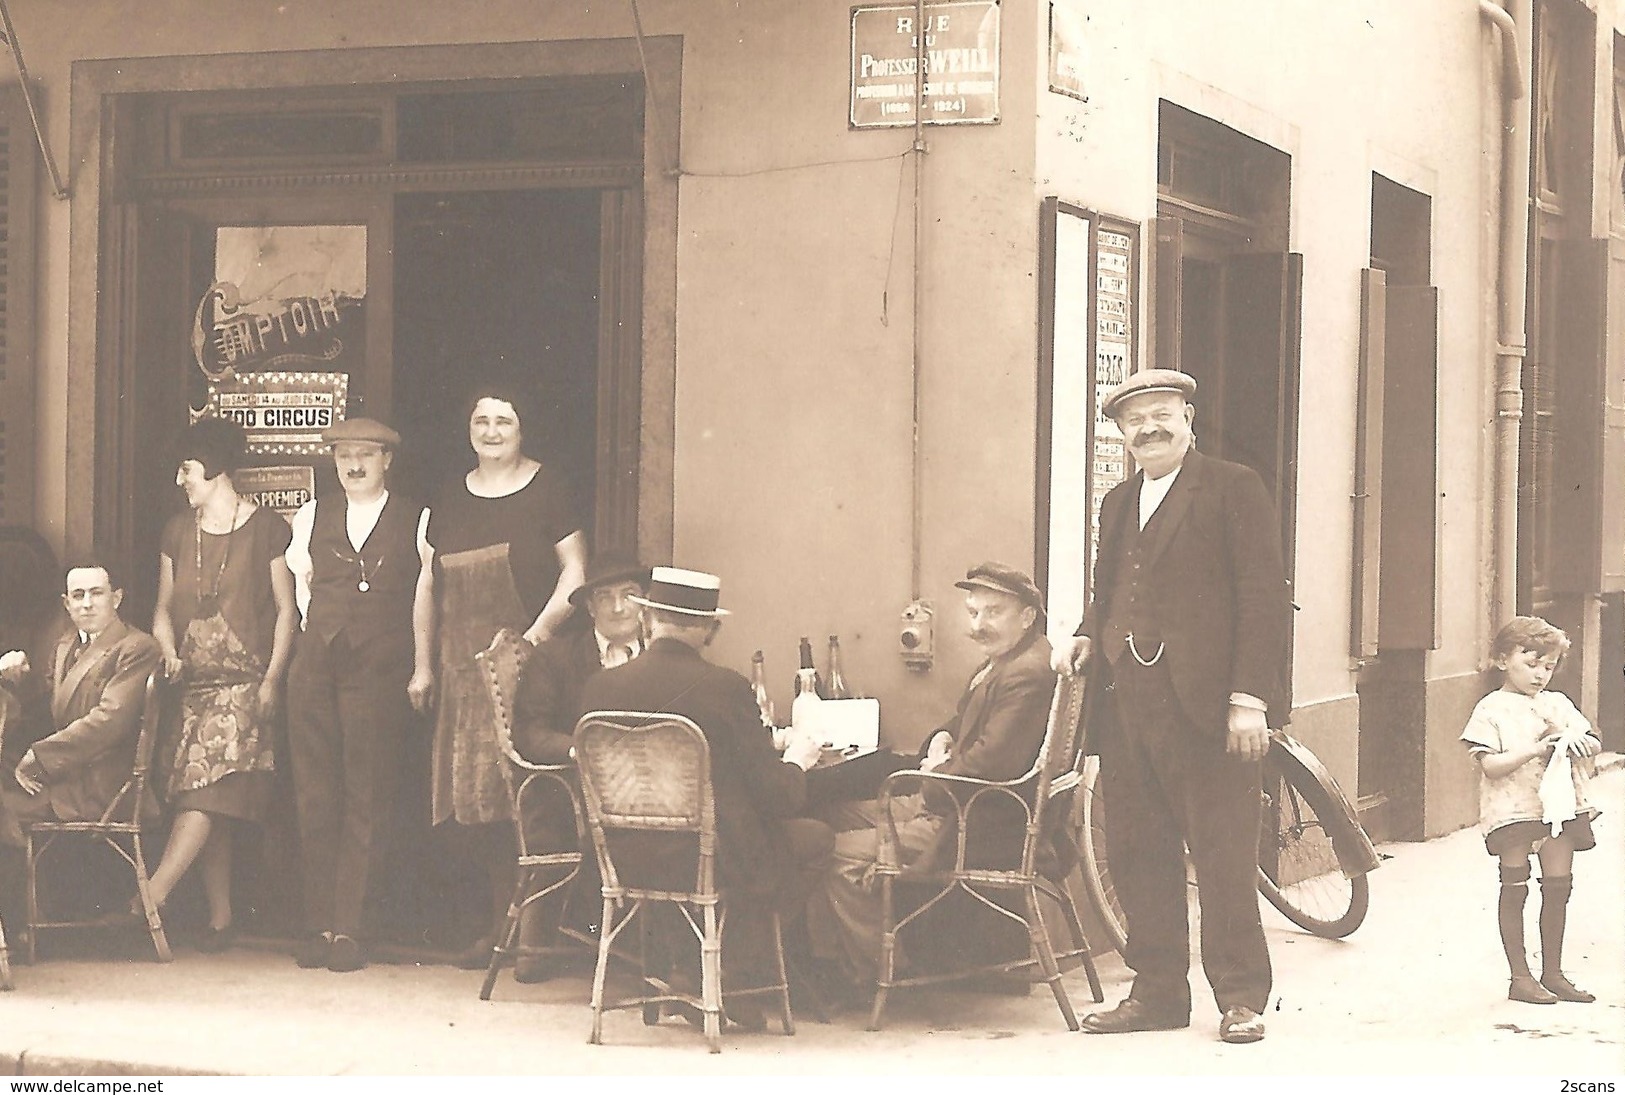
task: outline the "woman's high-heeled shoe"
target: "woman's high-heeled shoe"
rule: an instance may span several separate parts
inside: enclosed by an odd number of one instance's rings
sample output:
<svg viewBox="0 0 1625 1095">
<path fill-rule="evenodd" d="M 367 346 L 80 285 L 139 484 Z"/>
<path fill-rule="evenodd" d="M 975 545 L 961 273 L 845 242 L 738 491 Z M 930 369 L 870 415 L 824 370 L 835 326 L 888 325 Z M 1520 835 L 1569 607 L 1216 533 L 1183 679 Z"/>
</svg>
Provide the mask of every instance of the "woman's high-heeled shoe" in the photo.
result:
<svg viewBox="0 0 1625 1095">
<path fill-rule="evenodd" d="M 220 929 L 208 928 L 197 944 L 198 952 L 210 954 L 221 953 L 231 948 L 235 943 L 238 933 L 237 925 L 233 922 Z"/>
</svg>

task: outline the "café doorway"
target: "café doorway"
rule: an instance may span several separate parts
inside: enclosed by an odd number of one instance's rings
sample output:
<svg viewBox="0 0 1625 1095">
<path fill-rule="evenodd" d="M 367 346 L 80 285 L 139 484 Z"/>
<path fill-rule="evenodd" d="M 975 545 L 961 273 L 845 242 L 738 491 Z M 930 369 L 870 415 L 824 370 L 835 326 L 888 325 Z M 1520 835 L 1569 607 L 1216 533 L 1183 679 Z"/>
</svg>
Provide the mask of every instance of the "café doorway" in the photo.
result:
<svg viewBox="0 0 1625 1095">
<path fill-rule="evenodd" d="M 473 465 L 464 406 L 469 386 L 485 375 L 503 375 L 532 397 L 535 421 L 525 421 L 525 449 L 567 478 L 588 540 L 637 552 L 642 410 L 644 217 L 640 84 L 620 76 L 529 80 L 495 89 L 479 82 L 290 92 L 278 99 L 242 93 L 142 93 L 113 97 L 104 139 L 128 153 L 111 159 L 98 249 L 97 391 L 94 431 L 93 540 L 125 570 L 127 619 L 151 626 L 161 530 L 186 504 L 174 484 L 174 443 L 209 397 L 201 355 L 218 372 L 341 372 L 348 378 L 347 414 L 383 417 L 404 435 L 393 486 L 425 499 Z M 469 898 L 487 889 L 452 833 L 432 833 L 426 819 L 429 725 L 402 727 L 400 816 L 389 884 L 378 886 L 371 918 L 382 939 L 421 949 L 459 947 Z M 249 932 L 278 937 L 297 928 L 299 899 L 291 789 L 284 770 L 267 824 L 238 856 L 237 902 Z M 339 489 L 329 458 L 318 448 L 251 453 L 251 463 L 280 471 L 311 468 L 316 496 Z M 208 301 L 223 280 L 270 308 L 259 335 L 239 340 L 226 329 L 243 316 Z M 342 319 L 343 353 L 327 359 L 289 335 L 311 316 Z M 200 911 L 188 885 L 173 909 L 183 935 Z"/>
<path fill-rule="evenodd" d="M 395 205 L 393 411 L 404 444 L 393 471 L 401 488 L 430 501 L 438 490 L 474 465 L 464 413 L 470 388 L 488 377 L 510 380 L 529 398 L 535 420 L 522 423 L 526 453 L 556 468 L 572 486 L 583 527 L 591 532 L 596 457 L 600 256 L 599 195 L 596 191 L 554 190 L 400 195 Z"/>
</svg>

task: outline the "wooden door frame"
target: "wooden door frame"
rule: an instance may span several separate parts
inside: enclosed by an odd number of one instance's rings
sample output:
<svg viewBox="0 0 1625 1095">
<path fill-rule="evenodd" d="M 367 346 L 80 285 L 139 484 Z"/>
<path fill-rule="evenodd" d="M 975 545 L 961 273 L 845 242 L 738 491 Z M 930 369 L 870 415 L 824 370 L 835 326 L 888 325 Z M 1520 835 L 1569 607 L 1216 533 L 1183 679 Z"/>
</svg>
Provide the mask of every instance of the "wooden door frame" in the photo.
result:
<svg viewBox="0 0 1625 1095">
<path fill-rule="evenodd" d="M 119 363 L 132 334 L 120 305 L 119 273 L 126 268 L 134 195 L 123 191 L 114 118 L 120 96 L 148 93 L 298 88 L 363 84 L 383 85 L 608 74 L 642 75 L 638 44 L 629 38 L 596 40 L 428 46 L 79 61 L 73 65 L 70 147 L 78 168 L 70 210 L 65 545 L 69 553 L 89 551 L 102 527 L 95 510 L 115 487 L 108 479 L 108 458 L 116 449 L 116 439 L 100 442 L 95 427 L 125 386 Z M 617 277 L 617 320 L 639 334 L 609 345 L 621 359 L 639 361 L 637 482 L 615 486 L 637 495 L 637 549 L 648 558 L 670 557 L 674 525 L 675 371 L 677 148 L 680 118 L 682 37 L 657 35 L 642 42 L 646 65 L 641 174 L 619 180 L 638 191 L 641 202 L 618 204 L 614 221 L 617 255 L 628 256 L 641 249 L 642 260 Z M 554 185 L 599 186 L 607 181 L 601 171 L 568 166 L 534 169 L 555 176 Z M 532 179 L 504 177 L 496 185 L 529 186 Z"/>
</svg>

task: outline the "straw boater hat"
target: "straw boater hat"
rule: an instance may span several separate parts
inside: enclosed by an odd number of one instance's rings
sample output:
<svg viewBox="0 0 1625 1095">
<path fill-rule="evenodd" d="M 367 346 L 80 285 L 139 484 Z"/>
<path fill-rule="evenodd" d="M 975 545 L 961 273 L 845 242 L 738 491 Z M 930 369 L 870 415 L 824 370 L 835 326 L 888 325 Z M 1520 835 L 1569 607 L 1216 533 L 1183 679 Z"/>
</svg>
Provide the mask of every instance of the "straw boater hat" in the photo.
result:
<svg viewBox="0 0 1625 1095">
<path fill-rule="evenodd" d="M 364 417 L 344 419 L 323 430 L 322 441 L 331 444 L 344 441 L 377 443 L 391 449 L 399 448 L 401 438 L 397 432 L 376 419 Z"/>
<path fill-rule="evenodd" d="M 647 587 L 650 580 L 650 569 L 639 564 L 631 557 L 616 553 L 606 552 L 594 556 L 587 566 L 584 583 L 569 595 L 569 603 L 580 608 L 594 589 L 626 581 L 634 582 L 641 587 Z"/>
<path fill-rule="evenodd" d="M 1193 397 L 1197 387 L 1195 378 L 1185 373 L 1168 369 L 1147 369 L 1136 373 L 1108 393 L 1102 403 L 1102 412 L 1108 417 L 1114 418 L 1124 401 L 1135 396 L 1157 392 L 1178 392 L 1187 402 Z"/>
<path fill-rule="evenodd" d="M 720 578 L 712 574 L 673 567 L 657 566 L 652 569 L 651 578 L 646 595 L 642 597 L 633 596 L 628 599 L 642 606 L 701 617 L 718 618 L 729 615 L 729 611 L 718 607 L 720 592 Z"/>
</svg>

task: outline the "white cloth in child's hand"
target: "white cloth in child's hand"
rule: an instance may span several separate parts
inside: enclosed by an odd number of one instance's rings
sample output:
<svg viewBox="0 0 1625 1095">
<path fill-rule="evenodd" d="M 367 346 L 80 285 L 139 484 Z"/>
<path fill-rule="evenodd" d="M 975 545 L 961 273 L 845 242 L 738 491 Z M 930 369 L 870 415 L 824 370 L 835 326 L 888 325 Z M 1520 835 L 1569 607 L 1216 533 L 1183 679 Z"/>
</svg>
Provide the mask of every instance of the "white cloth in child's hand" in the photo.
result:
<svg viewBox="0 0 1625 1095">
<path fill-rule="evenodd" d="M 1536 699 L 1537 710 L 1546 721 L 1548 729 L 1559 731 L 1561 736 L 1556 741 L 1539 786 L 1539 795 L 1542 807 L 1543 821 L 1554 827 L 1555 834 L 1565 822 L 1577 817 L 1578 805 L 1572 768 L 1572 755 L 1576 746 L 1589 732 L 1589 725 L 1582 723 L 1577 725 L 1571 720 L 1563 720 L 1562 712 L 1549 712 L 1540 705 L 1544 694 Z"/>
</svg>

